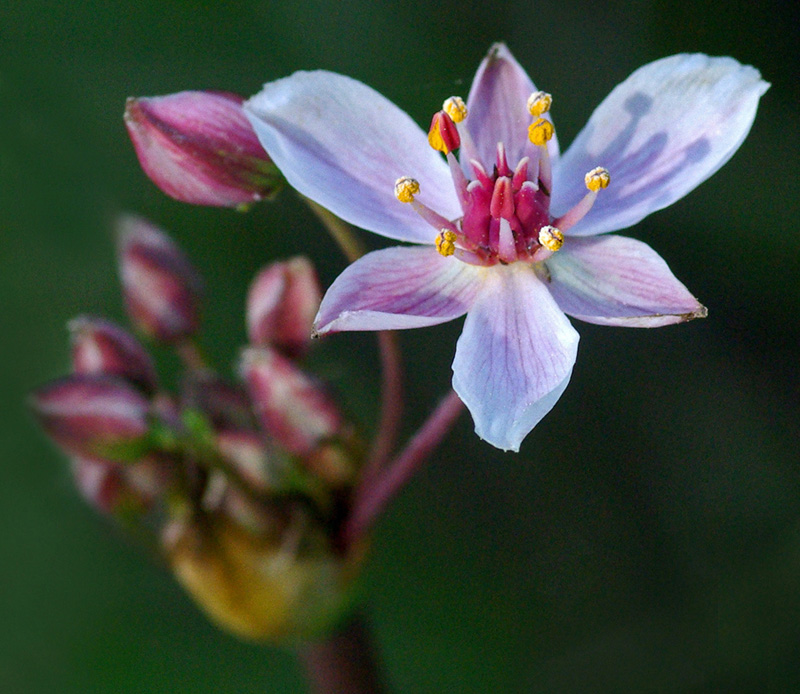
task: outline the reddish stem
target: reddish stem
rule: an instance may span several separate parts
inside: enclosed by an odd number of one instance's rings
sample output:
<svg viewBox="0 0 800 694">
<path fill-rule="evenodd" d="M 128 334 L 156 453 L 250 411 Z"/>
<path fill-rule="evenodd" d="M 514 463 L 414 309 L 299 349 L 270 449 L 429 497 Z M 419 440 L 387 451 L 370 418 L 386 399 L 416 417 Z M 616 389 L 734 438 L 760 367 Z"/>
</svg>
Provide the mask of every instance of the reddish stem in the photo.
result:
<svg viewBox="0 0 800 694">
<path fill-rule="evenodd" d="M 307 645 L 300 650 L 299 657 L 304 666 L 313 694 L 380 694 L 385 691 L 379 676 L 379 670 L 367 628 L 361 618 L 355 617 L 340 630 L 324 640 Z"/>
<path fill-rule="evenodd" d="M 403 377 L 401 357 L 397 334 L 390 331 L 382 331 L 378 335 L 382 374 L 381 397 L 381 412 L 376 435 L 362 475 L 362 487 L 371 484 L 386 462 L 396 446 L 403 409 Z"/>
<path fill-rule="evenodd" d="M 390 467 L 367 486 L 362 488 L 355 502 L 353 510 L 345 525 L 344 538 L 348 545 L 358 540 L 366 534 L 390 501 L 409 480 L 449 431 L 463 409 L 463 404 L 454 391 L 450 391 L 420 428 L 400 455 L 391 463 Z"/>
</svg>

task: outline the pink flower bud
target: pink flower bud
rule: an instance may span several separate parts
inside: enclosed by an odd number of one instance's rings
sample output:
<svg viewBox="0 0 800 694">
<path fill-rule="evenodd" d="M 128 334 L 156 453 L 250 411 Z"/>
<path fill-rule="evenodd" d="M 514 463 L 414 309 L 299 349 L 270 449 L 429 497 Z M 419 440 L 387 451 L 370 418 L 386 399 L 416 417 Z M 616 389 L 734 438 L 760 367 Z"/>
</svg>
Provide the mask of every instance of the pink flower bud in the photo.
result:
<svg viewBox="0 0 800 694">
<path fill-rule="evenodd" d="M 185 409 L 199 410 L 210 422 L 216 430 L 241 430 L 254 432 L 257 426 L 250 399 L 241 386 L 232 384 L 210 371 L 196 371 L 188 374 L 182 385 L 181 394 L 181 406 Z"/>
<path fill-rule="evenodd" d="M 261 492 L 270 491 L 275 485 L 275 475 L 276 471 L 273 467 L 274 452 L 270 451 L 260 435 L 254 432 L 240 431 L 224 431 L 217 434 L 217 445 L 220 454 L 226 461 L 251 488 Z"/>
<path fill-rule="evenodd" d="M 261 146 L 241 107 L 243 99 L 235 94 L 197 91 L 187 91 L 169 95 L 149 98 L 128 98 L 124 119 L 142 168 L 158 187 L 173 198 L 193 204 L 233 207 L 258 201 L 274 194 L 281 185 L 281 175 Z"/>
<path fill-rule="evenodd" d="M 86 501 L 102 513 L 109 514 L 113 513 L 122 502 L 125 492 L 120 469 L 104 461 L 76 457 L 71 462 L 72 473 L 77 487 Z"/>
<path fill-rule="evenodd" d="M 293 362 L 274 351 L 266 348 L 245 350 L 241 368 L 255 410 L 265 431 L 274 438 L 292 454 L 305 455 L 313 451 L 321 442 L 338 434 L 341 427 L 341 419 L 338 409 L 321 383 L 295 366 Z"/>
<path fill-rule="evenodd" d="M 134 337 L 117 325 L 107 320 L 85 316 L 82 316 L 71 321 L 68 325 L 71 334 L 73 370 L 77 374 L 105 374 L 118 376 L 141 388 L 148 394 L 154 393 L 157 387 L 155 368 L 150 356 Z"/>
<path fill-rule="evenodd" d="M 314 267 L 306 257 L 296 257 L 287 261 L 273 263 L 259 273 L 251 286 L 247 301 L 247 321 L 248 333 L 251 344 L 258 346 L 275 346 L 290 356 L 301 356 L 308 347 L 312 330 L 312 324 L 321 300 L 321 292 Z"/>
<path fill-rule="evenodd" d="M 49 383 L 33 393 L 30 400 L 33 411 L 44 430 L 65 451 L 77 456 L 123 461 L 127 462 L 139 459 L 149 451 L 149 403 L 142 394 L 131 385 L 119 378 L 103 375 L 73 375 Z"/>
<path fill-rule="evenodd" d="M 194 334 L 198 327 L 202 283 L 200 277 L 185 255 L 166 234 L 142 218 L 125 215 L 118 221 L 118 257 L 126 307 L 132 321 L 138 329 L 156 339 L 168 343 L 178 342 Z"/>
<path fill-rule="evenodd" d="M 101 512 L 107 514 L 112 514 L 147 510 L 164 491 L 166 478 L 164 469 L 153 460 L 148 459 L 132 465 L 122 465 L 107 461 L 76 457 L 71 461 L 71 468 L 76 485 L 87 502 Z"/>
</svg>

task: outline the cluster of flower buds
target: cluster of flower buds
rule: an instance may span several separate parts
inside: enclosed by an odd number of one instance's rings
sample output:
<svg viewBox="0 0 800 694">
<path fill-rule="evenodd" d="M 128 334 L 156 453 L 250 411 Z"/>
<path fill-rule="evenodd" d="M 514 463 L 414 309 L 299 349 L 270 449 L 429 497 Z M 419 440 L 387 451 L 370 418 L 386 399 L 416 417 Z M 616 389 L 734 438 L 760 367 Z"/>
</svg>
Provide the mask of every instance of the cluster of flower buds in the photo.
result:
<svg viewBox="0 0 800 694">
<path fill-rule="evenodd" d="M 176 351 L 185 367 L 177 394 L 162 387 L 150 354 L 134 335 L 108 320 L 83 316 L 69 323 L 72 339 L 72 374 L 43 386 L 31 396 L 32 409 L 44 430 L 71 459 L 76 484 L 89 502 L 102 512 L 149 530 L 160 546 L 177 579 L 215 622 L 242 637 L 283 642 L 312 637 L 329 628 L 351 601 L 353 585 L 363 550 L 345 545 L 340 534 L 363 456 L 362 445 L 327 387 L 303 368 L 299 361 L 309 349 L 312 321 L 321 297 L 314 268 L 304 257 L 271 264 L 258 275 L 248 295 L 246 320 L 250 345 L 243 351 L 238 380 L 228 380 L 208 367 L 197 347 L 202 281 L 187 257 L 165 233 L 143 219 L 127 216 L 119 220 L 119 263 L 126 309 L 137 332 Z"/>
<path fill-rule="evenodd" d="M 124 115 L 127 128 L 143 170 L 160 189 L 172 197 L 191 204 L 240 208 L 275 195 L 283 183 L 282 176 L 263 149 L 242 108 L 243 98 L 231 93 L 199 91 L 186 91 L 166 96 L 128 99 Z"/>
</svg>

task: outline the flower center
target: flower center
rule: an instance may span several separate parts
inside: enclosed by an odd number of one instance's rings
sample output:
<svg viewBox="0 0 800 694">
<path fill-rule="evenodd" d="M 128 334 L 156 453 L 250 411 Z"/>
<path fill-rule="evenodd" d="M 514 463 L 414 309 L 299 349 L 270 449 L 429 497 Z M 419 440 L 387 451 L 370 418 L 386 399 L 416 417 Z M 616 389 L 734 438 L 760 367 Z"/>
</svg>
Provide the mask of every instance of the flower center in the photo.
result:
<svg viewBox="0 0 800 694">
<path fill-rule="evenodd" d="M 534 120 L 528 129 L 528 138 L 535 147 L 536 155 L 523 157 L 512 169 L 507 160 L 504 143 L 498 141 L 495 161 L 489 173 L 483 163 L 473 158 L 468 160 L 474 179 L 468 178 L 454 154 L 462 146 L 462 140 L 469 142 L 470 134 L 464 123 L 469 111 L 460 97 L 451 97 L 444 102 L 442 110 L 434 114 L 428 134 L 429 144 L 446 156 L 463 214 L 459 219 L 449 220 L 417 200 L 420 189 L 418 181 L 405 175 L 395 183 L 395 194 L 399 201 L 409 204 L 437 230 L 435 246 L 443 256 L 454 256 L 462 261 L 483 266 L 520 261 L 530 263 L 543 261 L 559 249 L 564 241 L 563 232 L 576 223 L 591 209 L 599 190 L 608 186 L 610 179 L 607 169 L 598 167 L 586 174 L 587 196 L 559 220 L 550 216 L 552 173 L 547 144 L 555 132 L 551 121 L 542 117 L 550 108 L 553 98 L 545 92 L 536 92 L 528 98 L 527 107 Z"/>
</svg>

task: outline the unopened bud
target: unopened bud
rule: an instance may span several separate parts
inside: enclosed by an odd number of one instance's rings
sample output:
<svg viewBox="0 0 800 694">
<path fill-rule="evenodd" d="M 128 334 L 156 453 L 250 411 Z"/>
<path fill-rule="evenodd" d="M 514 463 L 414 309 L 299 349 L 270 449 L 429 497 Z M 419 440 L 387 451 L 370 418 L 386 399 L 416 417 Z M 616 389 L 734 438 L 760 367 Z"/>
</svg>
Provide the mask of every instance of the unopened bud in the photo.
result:
<svg viewBox="0 0 800 694">
<path fill-rule="evenodd" d="M 272 537 L 265 538 L 242 527 L 223 514 L 209 514 L 198 521 L 177 518 L 166 527 L 163 541 L 165 553 L 178 580 L 214 623 L 242 638 L 285 644 L 320 636 L 332 627 L 351 601 L 352 584 L 357 572 L 359 558 L 343 557 L 332 549 L 322 534 L 312 529 L 288 528 L 277 543 Z"/>
<path fill-rule="evenodd" d="M 118 257 L 126 307 L 132 321 L 138 329 L 157 340 L 168 343 L 180 342 L 194 334 L 198 328 L 202 285 L 201 279 L 186 256 L 164 232 L 142 218 L 125 215 L 118 221 Z"/>
<path fill-rule="evenodd" d="M 242 108 L 243 99 L 235 94 L 197 91 L 186 91 L 160 97 L 128 99 L 124 116 L 126 125 L 142 168 L 158 187 L 172 197 L 192 204 L 235 207 L 273 196 L 281 186 L 281 175 L 262 147 Z"/>
<path fill-rule="evenodd" d="M 76 457 L 71 462 L 71 469 L 77 487 L 87 502 L 101 513 L 120 516 L 145 511 L 165 490 L 166 473 L 153 459 L 125 466 L 107 461 Z"/>
<path fill-rule="evenodd" d="M 257 425 L 249 397 L 240 385 L 230 383 L 211 371 L 192 371 L 183 382 L 181 390 L 181 405 L 183 409 L 197 410 L 206 417 L 215 430 L 233 430 L 256 431 Z"/>
<path fill-rule="evenodd" d="M 243 357 L 241 371 L 247 385 L 252 403 L 264 430 L 292 454 L 307 455 L 321 442 L 338 434 L 341 426 L 341 418 L 338 409 L 323 385 L 309 374 L 301 370 L 290 360 L 267 348 L 245 350 Z"/>
<path fill-rule="evenodd" d="M 219 453 L 225 460 L 252 489 L 262 492 L 275 488 L 277 484 L 276 476 L 279 471 L 276 467 L 275 453 L 270 450 L 260 435 L 253 432 L 241 431 L 224 431 L 218 433 L 216 441 Z"/>
<path fill-rule="evenodd" d="M 352 485 L 357 477 L 361 456 L 354 450 L 357 446 L 345 446 L 338 442 L 324 444 L 302 460 L 304 468 L 325 482 L 330 488 L 341 489 Z"/>
<path fill-rule="evenodd" d="M 313 321 L 320 304 L 321 292 L 314 267 L 306 257 L 296 257 L 287 261 L 273 263 L 261 271 L 253 282 L 248 295 L 246 319 L 250 344 L 257 346 L 273 346 L 292 357 L 301 356 L 307 349 L 310 342 Z"/>
<path fill-rule="evenodd" d="M 155 368 L 150 356 L 141 344 L 129 333 L 111 321 L 87 316 L 81 316 L 71 321 L 68 325 L 71 334 L 73 371 L 80 374 L 101 374 L 116 375 L 139 387 L 148 394 L 152 394 L 157 388 Z"/>
<path fill-rule="evenodd" d="M 149 452 L 149 403 L 137 389 L 121 379 L 103 375 L 73 375 L 49 383 L 33 393 L 30 399 L 32 409 L 43 429 L 64 450 L 76 456 L 131 462 L 139 459 Z"/>
</svg>

